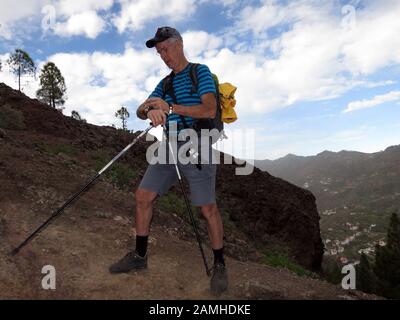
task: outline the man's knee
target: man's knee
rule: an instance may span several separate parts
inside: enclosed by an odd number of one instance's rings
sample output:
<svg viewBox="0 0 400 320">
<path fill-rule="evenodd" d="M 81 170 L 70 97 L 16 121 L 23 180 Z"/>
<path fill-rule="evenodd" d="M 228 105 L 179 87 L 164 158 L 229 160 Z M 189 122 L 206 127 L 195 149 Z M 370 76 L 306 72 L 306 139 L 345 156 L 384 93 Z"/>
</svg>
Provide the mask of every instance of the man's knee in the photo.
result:
<svg viewBox="0 0 400 320">
<path fill-rule="evenodd" d="M 143 207 L 147 207 L 151 205 L 153 203 L 157 196 L 157 193 L 155 192 L 150 191 L 138 188 L 135 193 L 135 200 L 137 205 Z"/>
<path fill-rule="evenodd" d="M 216 204 L 214 203 L 215 204 L 210 204 L 201 206 L 201 211 L 203 215 L 207 220 L 219 214 L 218 209 Z"/>
</svg>

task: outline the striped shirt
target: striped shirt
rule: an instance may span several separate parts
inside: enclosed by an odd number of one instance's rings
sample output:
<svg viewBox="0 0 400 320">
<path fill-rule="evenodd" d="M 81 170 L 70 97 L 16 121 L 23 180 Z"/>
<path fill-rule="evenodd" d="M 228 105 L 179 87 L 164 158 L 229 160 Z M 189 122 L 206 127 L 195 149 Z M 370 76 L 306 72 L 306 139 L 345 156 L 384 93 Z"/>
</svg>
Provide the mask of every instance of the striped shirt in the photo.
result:
<svg viewBox="0 0 400 320">
<path fill-rule="evenodd" d="M 196 70 L 198 83 L 197 92 L 191 94 L 192 86 L 192 81 L 190 75 L 190 62 L 185 68 L 185 69 L 174 75 L 173 84 L 174 91 L 177 101 L 174 102 L 172 97 L 168 93 L 164 99 L 169 103 L 175 103 L 188 107 L 201 104 L 201 96 L 207 93 L 212 93 L 216 94 L 215 82 L 209 69 L 206 65 L 200 64 L 198 65 Z M 167 127 L 171 126 L 171 122 L 176 122 L 177 128 L 182 128 L 183 124 L 179 115 L 173 113 L 169 115 L 168 120 Z M 161 80 L 149 97 L 154 97 L 163 98 L 163 80 Z M 190 127 L 194 121 L 193 117 L 184 116 L 186 122 Z"/>
</svg>

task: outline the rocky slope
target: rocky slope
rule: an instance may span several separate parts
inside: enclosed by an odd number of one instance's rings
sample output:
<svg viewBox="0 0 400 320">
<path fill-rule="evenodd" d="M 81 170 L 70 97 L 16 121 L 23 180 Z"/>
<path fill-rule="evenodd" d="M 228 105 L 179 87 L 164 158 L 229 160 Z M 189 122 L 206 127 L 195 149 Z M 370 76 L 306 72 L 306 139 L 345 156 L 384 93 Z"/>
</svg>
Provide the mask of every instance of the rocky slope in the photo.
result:
<svg viewBox="0 0 400 320">
<path fill-rule="evenodd" d="M 133 134 L 107 127 L 99 127 L 74 120 L 5 86 L 0 84 L 0 193 L 0 288 L 1 298 L 189 298 L 198 299 L 211 298 L 208 292 L 208 282 L 184 208 L 179 190 L 174 187 L 166 197 L 160 199 L 155 211 L 150 249 L 150 269 L 142 273 L 117 276 L 108 275 L 108 265 L 121 257 L 132 245 L 135 233 L 133 225 L 134 202 L 133 193 L 146 168 L 145 153 L 148 143 L 141 141 L 112 169 L 16 257 L 10 257 L 6 254 L 40 224 L 71 195 L 81 188 L 89 178 L 132 140 Z M 323 253 L 315 200 L 311 193 L 258 170 L 249 176 L 237 176 L 233 174 L 235 166 L 220 165 L 218 173 L 218 198 L 226 229 L 226 242 L 231 283 L 230 290 L 223 297 L 227 299 L 246 298 L 366 298 L 357 292 L 349 293 L 319 280 L 297 276 L 286 270 L 272 268 L 262 264 L 263 250 L 274 247 L 287 248 L 289 256 L 307 269 L 319 270 Z M 54 265 L 57 271 L 57 290 L 49 292 L 41 289 L 41 268 L 45 265 Z M 22 121 L 22 126 L 4 119 L 11 114 Z M 202 235 L 206 238 L 205 223 L 199 219 Z"/>
</svg>

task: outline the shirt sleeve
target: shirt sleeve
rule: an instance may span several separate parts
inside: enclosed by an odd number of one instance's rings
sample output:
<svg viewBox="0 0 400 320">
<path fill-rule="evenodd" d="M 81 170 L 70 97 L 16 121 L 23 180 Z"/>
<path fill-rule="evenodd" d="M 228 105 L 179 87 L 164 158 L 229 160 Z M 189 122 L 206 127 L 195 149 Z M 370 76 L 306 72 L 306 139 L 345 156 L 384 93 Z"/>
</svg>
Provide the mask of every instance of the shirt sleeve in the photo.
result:
<svg viewBox="0 0 400 320">
<path fill-rule="evenodd" d="M 214 80 L 211 73 L 209 69 L 206 65 L 200 64 L 197 68 L 198 89 L 198 93 L 200 97 L 203 95 L 207 93 L 212 93 L 216 94 L 216 89 Z"/>
<path fill-rule="evenodd" d="M 162 85 L 163 80 L 161 80 L 158 84 L 154 90 L 150 95 L 149 98 L 162 98 L 163 94 Z"/>
</svg>

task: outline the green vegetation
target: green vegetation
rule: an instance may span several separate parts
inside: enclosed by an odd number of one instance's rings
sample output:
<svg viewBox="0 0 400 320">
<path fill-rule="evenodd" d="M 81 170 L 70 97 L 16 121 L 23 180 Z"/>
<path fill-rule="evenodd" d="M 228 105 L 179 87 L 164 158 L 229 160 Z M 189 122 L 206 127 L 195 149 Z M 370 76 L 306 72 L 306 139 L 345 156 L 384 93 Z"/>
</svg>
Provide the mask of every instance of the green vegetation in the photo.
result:
<svg viewBox="0 0 400 320">
<path fill-rule="evenodd" d="M 106 175 L 114 185 L 116 185 L 120 190 L 128 189 L 129 185 L 136 176 L 136 172 L 129 166 L 125 164 L 121 163 L 114 163 L 112 167 L 106 173 Z"/>
<path fill-rule="evenodd" d="M 340 284 L 344 275 L 341 272 L 341 268 L 338 263 L 334 258 L 330 257 L 324 257 L 324 259 L 322 265 L 323 272 L 325 280 L 326 280 L 331 283 L 336 285 Z"/>
<path fill-rule="evenodd" d="M 80 113 L 74 110 L 72 110 L 71 115 L 72 118 L 78 121 L 81 121 L 86 123 L 87 121 L 80 116 L 82 115 L 78 114 Z"/>
<path fill-rule="evenodd" d="M 391 299 L 400 299 L 400 223 L 397 213 L 392 213 L 387 231 L 386 240 L 386 245 L 375 245 L 375 257 L 367 255 L 363 253 L 360 258 L 360 262 L 356 267 L 356 288 L 367 293 L 371 293 Z M 343 276 L 340 272 L 340 268 L 334 258 L 329 256 L 324 258 L 323 267 L 326 280 L 335 284 L 339 284 Z"/>
<path fill-rule="evenodd" d="M 263 262 L 268 265 L 275 267 L 285 268 L 295 273 L 300 276 L 304 276 L 315 277 L 317 276 L 313 273 L 305 269 L 301 266 L 291 260 L 286 252 L 279 252 L 274 250 L 270 251 L 264 250 L 264 257 Z"/>
<path fill-rule="evenodd" d="M 132 169 L 129 165 L 119 162 L 115 162 L 104 174 L 109 181 L 120 189 L 123 190 L 127 189 L 132 181 L 137 175 L 136 171 Z M 94 161 L 95 159 L 95 170 L 98 171 L 104 167 L 112 158 L 109 153 L 103 150 L 99 150 L 92 153 L 91 156 Z"/>
<path fill-rule="evenodd" d="M 371 266 L 367 256 L 363 253 L 361 256 L 360 263 L 356 268 L 356 277 L 357 289 L 367 293 L 371 293 L 375 291 L 375 287 L 376 279 L 371 268 Z"/>
<path fill-rule="evenodd" d="M 127 130 L 127 120 L 130 116 L 129 112 L 128 111 L 125 107 L 122 106 L 115 114 L 115 117 L 119 118 L 122 122 L 122 128 L 123 130 Z"/>
<path fill-rule="evenodd" d="M 29 55 L 29 54 L 21 49 L 17 49 L 12 53 L 7 61 L 11 71 L 18 79 L 18 90 L 21 91 L 21 77 L 25 75 L 34 75 L 36 71 L 36 67 L 34 62 Z"/>
<path fill-rule="evenodd" d="M 376 246 L 376 250 L 375 263 L 373 267 L 373 271 L 377 278 L 376 289 L 376 293 L 377 293 L 388 298 L 400 299 L 400 222 L 397 214 L 393 213 L 390 220 L 387 235 L 387 242 L 385 246 Z"/>
<path fill-rule="evenodd" d="M 320 226 L 322 236 L 324 240 L 328 239 L 332 241 L 337 240 L 343 241 L 352 236 L 354 237 L 348 244 L 340 245 L 345 250 L 338 255 L 345 257 L 350 260 L 359 260 L 360 257 L 359 250 L 369 247 L 373 247 L 373 244 L 385 238 L 386 231 L 387 226 L 390 220 L 391 212 L 390 213 L 386 211 L 376 212 L 363 207 L 357 207 L 350 206 L 346 209 L 340 208 L 335 209 L 336 213 L 329 216 L 321 215 Z M 332 242 L 326 245 L 329 248 L 333 248 L 333 244 Z M 357 229 L 352 230 L 350 229 L 357 226 Z"/>
<path fill-rule="evenodd" d="M 19 130 L 27 129 L 26 128 L 26 126 L 24 122 L 24 117 L 22 112 L 18 110 L 16 110 L 7 105 L 0 107 L 0 127 L 4 129 Z"/>
<path fill-rule="evenodd" d="M 170 213 L 175 213 L 187 222 L 191 222 L 187 212 L 187 209 L 183 195 L 180 194 L 178 195 L 174 192 L 169 191 L 169 192 L 160 197 L 157 202 L 157 206 L 163 211 Z M 195 219 L 197 223 L 199 219 L 197 213 L 197 208 L 192 205 L 191 204 L 191 208 Z"/>
<path fill-rule="evenodd" d="M 69 144 L 47 144 L 42 142 L 38 144 L 39 148 L 48 153 L 48 154 L 55 155 L 61 154 L 61 153 L 72 157 L 78 155 L 78 150 Z"/>
<path fill-rule="evenodd" d="M 54 108 L 60 105 L 64 105 L 66 96 L 66 87 L 64 78 L 61 73 L 61 72 L 54 63 L 48 61 L 43 67 L 41 71 L 40 77 L 40 87 L 36 94 L 39 100 L 49 105 Z"/>
</svg>

